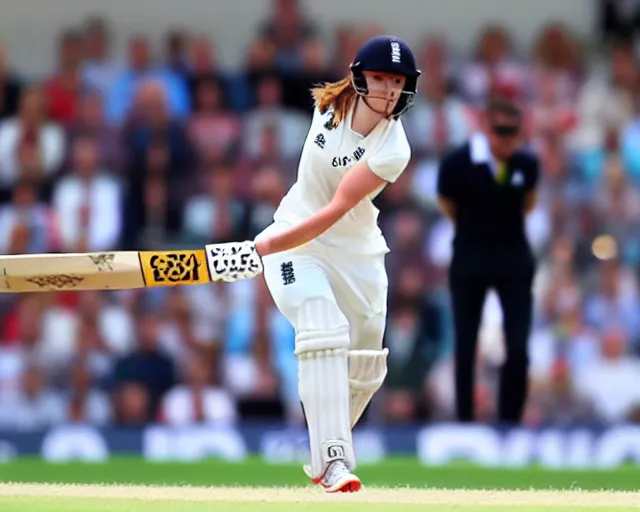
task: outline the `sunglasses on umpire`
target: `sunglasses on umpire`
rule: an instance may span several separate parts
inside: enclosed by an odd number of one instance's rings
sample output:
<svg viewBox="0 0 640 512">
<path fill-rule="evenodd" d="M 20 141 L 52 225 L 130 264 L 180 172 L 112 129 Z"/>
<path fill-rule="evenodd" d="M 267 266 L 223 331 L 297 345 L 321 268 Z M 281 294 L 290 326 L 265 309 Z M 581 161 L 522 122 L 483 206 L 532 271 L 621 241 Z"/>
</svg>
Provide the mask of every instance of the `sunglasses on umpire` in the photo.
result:
<svg viewBox="0 0 640 512">
<path fill-rule="evenodd" d="M 514 136 L 518 134 L 520 130 L 520 126 L 517 124 L 501 124 L 499 125 L 493 125 L 491 128 L 492 133 L 500 137 L 510 137 Z"/>
</svg>

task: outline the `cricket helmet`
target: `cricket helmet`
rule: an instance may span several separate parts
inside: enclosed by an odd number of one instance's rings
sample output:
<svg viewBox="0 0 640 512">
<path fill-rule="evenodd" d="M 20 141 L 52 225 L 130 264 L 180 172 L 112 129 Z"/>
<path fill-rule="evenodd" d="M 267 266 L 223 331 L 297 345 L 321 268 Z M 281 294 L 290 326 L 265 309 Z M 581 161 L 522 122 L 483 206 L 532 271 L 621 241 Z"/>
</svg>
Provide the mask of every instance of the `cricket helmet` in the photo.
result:
<svg viewBox="0 0 640 512">
<path fill-rule="evenodd" d="M 362 45 L 350 67 L 354 89 L 359 95 L 366 96 L 368 92 L 367 82 L 364 73 L 366 71 L 374 71 L 401 74 L 406 78 L 402 93 L 391 115 L 395 120 L 412 106 L 418 87 L 418 82 L 421 72 L 417 67 L 415 58 L 411 49 L 405 42 L 395 36 L 383 35 L 371 38 Z"/>
</svg>

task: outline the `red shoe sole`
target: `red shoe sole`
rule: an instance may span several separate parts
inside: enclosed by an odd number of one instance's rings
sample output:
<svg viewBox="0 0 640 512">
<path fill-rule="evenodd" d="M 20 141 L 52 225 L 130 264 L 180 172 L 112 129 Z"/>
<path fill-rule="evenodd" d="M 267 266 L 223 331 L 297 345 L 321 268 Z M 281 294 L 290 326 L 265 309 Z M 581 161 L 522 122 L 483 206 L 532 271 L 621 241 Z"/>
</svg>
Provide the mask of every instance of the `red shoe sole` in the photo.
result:
<svg viewBox="0 0 640 512">
<path fill-rule="evenodd" d="M 337 491 L 337 492 L 346 493 L 351 493 L 360 491 L 362 487 L 362 483 L 359 481 L 351 481 L 353 482 L 349 482 L 344 486 Z"/>
<path fill-rule="evenodd" d="M 349 481 L 345 482 L 343 486 L 339 488 L 330 491 L 328 487 L 323 486 L 328 493 L 351 493 L 360 491 L 362 485 L 361 481 L 356 479 L 357 480 Z"/>
</svg>

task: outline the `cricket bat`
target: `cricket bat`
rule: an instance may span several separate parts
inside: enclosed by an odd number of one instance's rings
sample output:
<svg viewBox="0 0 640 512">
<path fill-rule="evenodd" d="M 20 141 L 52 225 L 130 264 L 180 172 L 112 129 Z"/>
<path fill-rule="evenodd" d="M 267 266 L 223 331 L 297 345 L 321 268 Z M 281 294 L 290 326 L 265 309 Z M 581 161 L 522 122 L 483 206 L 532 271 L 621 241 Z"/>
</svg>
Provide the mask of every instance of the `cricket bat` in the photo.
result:
<svg viewBox="0 0 640 512">
<path fill-rule="evenodd" d="M 98 253 L 85 253 L 4 255 L 0 256 L 0 293 L 49 292 L 54 291 L 121 290 L 153 287 L 211 283 L 204 250 L 178 250 L 176 251 L 122 251 Z"/>
</svg>

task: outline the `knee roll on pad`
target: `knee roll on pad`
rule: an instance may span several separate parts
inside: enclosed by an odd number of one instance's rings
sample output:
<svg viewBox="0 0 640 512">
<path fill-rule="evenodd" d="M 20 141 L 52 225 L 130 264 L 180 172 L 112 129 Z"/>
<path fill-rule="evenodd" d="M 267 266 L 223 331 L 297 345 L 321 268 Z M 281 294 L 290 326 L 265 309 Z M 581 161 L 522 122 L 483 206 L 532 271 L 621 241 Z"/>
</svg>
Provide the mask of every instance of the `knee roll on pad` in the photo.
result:
<svg viewBox="0 0 640 512">
<path fill-rule="evenodd" d="M 323 297 L 319 297 L 307 300 L 301 304 L 297 312 L 296 327 L 296 345 L 295 352 L 297 356 L 307 352 L 337 349 L 347 350 L 350 344 L 349 329 L 349 324 L 347 319 L 335 302 Z"/>
</svg>

